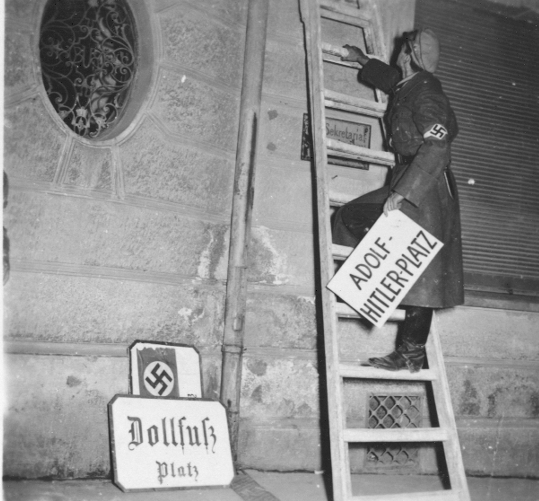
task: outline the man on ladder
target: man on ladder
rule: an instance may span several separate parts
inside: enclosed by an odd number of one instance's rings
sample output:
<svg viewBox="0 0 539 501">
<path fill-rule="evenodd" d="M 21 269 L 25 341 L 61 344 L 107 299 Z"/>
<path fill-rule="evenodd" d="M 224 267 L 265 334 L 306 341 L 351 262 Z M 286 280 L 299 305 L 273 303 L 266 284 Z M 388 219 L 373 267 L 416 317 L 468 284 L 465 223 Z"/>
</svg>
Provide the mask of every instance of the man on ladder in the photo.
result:
<svg viewBox="0 0 539 501">
<path fill-rule="evenodd" d="M 396 350 L 387 356 L 368 359 L 372 366 L 389 370 L 408 369 L 411 373 L 422 369 L 425 357 L 425 345 L 430 329 L 433 309 L 450 307 L 462 304 L 464 299 L 459 204 L 455 179 L 450 169 L 450 146 L 458 132 L 456 117 L 438 79 L 433 75 L 439 60 L 439 45 L 437 37 L 430 29 L 405 33 L 397 62 L 400 71 L 376 59 L 369 58 L 357 47 L 344 45 L 349 54 L 341 59 L 362 64 L 360 76 L 363 81 L 391 95 L 388 115 L 390 144 L 396 154 L 397 160 L 389 185 L 362 196 L 343 206 L 336 214 L 333 233 L 334 243 L 354 248 L 380 215 L 392 210 L 399 209 L 445 244 L 401 303 L 407 311 L 402 330 L 401 341 Z"/>
</svg>

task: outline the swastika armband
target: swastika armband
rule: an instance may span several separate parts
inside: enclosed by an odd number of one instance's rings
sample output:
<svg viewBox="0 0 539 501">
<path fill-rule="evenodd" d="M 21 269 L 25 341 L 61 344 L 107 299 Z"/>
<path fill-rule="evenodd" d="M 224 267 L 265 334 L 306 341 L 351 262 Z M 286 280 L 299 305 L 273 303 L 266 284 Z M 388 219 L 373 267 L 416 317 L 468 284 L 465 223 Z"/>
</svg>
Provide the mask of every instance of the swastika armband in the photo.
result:
<svg viewBox="0 0 539 501">
<path fill-rule="evenodd" d="M 445 138 L 447 136 L 448 132 L 447 130 L 443 125 L 439 124 L 435 124 L 423 135 L 424 139 L 432 138 L 441 140 Z"/>
</svg>

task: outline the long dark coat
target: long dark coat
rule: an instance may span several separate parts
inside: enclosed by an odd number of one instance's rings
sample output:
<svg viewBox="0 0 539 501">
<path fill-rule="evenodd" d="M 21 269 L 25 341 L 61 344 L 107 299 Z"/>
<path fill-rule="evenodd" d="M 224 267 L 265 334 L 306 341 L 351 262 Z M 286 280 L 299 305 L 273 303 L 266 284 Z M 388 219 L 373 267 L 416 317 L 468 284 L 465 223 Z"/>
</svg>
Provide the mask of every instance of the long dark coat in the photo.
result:
<svg viewBox="0 0 539 501">
<path fill-rule="evenodd" d="M 399 84 L 400 72 L 377 59 L 371 59 L 361 70 L 361 79 L 391 95 L 388 119 L 392 147 L 403 161 L 394 168 L 389 185 L 354 200 L 340 209 L 335 218 L 333 241 L 345 245 L 356 245 L 362 236 L 355 228 L 364 225 L 364 219 L 375 218 L 380 215 L 380 204 L 384 203 L 392 190 L 404 196 L 401 211 L 443 242 L 444 246 L 403 300 L 402 305 L 441 308 L 462 304 L 464 300 L 460 219 L 458 196 L 455 179 L 450 169 L 450 146 L 458 131 L 455 115 L 438 79 L 428 72 L 424 71 L 417 73 L 410 79 Z"/>
</svg>

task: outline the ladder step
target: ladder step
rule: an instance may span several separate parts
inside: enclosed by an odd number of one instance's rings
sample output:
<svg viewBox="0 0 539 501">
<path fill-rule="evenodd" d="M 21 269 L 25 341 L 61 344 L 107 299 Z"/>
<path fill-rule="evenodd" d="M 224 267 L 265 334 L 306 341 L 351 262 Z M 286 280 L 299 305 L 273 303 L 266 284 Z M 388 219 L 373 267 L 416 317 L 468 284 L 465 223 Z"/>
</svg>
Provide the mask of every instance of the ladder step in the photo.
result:
<svg viewBox="0 0 539 501">
<path fill-rule="evenodd" d="M 333 0 L 320 0 L 319 3 L 321 9 L 320 13 L 322 17 L 328 16 L 328 12 L 334 12 L 351 18 L 364 23 L 363 25 L 370 25 L 372 21 L 372 14 L 370 10 L 357 8 L 345 5 L 344 2 Z M 342 22 L 347 22 L 346 20 Z"/>
<path fill-rule="evenodd" d="M 443 490 L 426 492 L 414 492 L 391 494 L 383 494 L 360 496 L 353 496 L 347 499 L 350 501 L 432 501 L 460 501 L 461 499 L 458 491 L 453 489 L 449 490 Z"/>
<path fill-rule="evenodd" d="M 324 93 L 326 107 L 343 110 L 356 113 L 360 113 L 366 115 L 379 118 L 383 117 L 387 108 L 387 103 L 381 103 L 367 99 L 359 98 L 329 90 L 325 90 Z"/>
<path fill-rule="evenodd" d="M 351 194 L 338 192 L 331 190 L 329 193 L 329 201 L 331 207 L 339 207 L 351 201 L 358 197 L 349 195 Z"/>
<path fill-rule="evenodd" d="M 433 381 L 437 379 L 437 377 L 435 373 L 429 369 L 424 369 L 418 372 L 412 373 L 407 370 L 395 371 L 389 371 L 368 366 L 362 366 L 354 364 L 341 363 L 343 364 L 339 364 L 339 373 L 341 377 L 346 378 L 378 379 L 385 380 L 420 381 Z"/>
<path fill-rule="evenodd" d="M 446 430 L 439 428 L 410 428 L 412 429 L 396 428 L 386 429 L 348 428 L 343 431 L 343 441 L 351 443 L 368 443 L 404 442 L 442 442 L 447 441 L 449 437 Z"/>
<path fill-rule="evenodd" d="M 375 150 L 358 146 L 347 144 L 337 140 L 330 139 L 326 139 L 326 143 L 329 150 L 333 152 L 341 152 L 356 156 L 357 158 L 366 162 L 382 165 L 393 166 L 395 165 L 395 157 L 393 153 Z"/>
<path fill-rule="evenodd" d="M 344 246 L 336 244 L 332 244 L 332 254 L 335 259 L 337 259 L 341 260 L 345 259 L 351 254 L 354 249 L 353 247 Z"/>
<path fill-rule="evenodd" d="M 337 302 L 336 305 L 336 312 L 339 318 L 363 318 L 352 308 L 345 303 Z M 405 310 L 397 309 L 391 315 L 387 321 L 400 321 L 404 320 L 405 316 Z"/>
<path fill-rule="evenodd" d="M 340 57 L 345 55 L 349 52 L 342 47 L 336 46 L 327 43 L 321 42 L 322 56 L 323 60 L 331 63 L 359 70 L 361 67 L 358 63 L 349 61 L 343 61 Z M 332 57 L 327 57 L 327 55 L 334 56 Z"/>
<path fill-rule="evenodd" d="M 340 57 L 348 55 L 348 50 L 343 47 L 332 45 L 328 43 L 322 42 L 322 49 L 323 53 L 329 54 L 334 56 L 338 56 Z M 354 67 L 360 67 L 358 63 L 354 63 L 345 61 L 343 62 L 350 66 L 354 65 Z"/>
</svg>

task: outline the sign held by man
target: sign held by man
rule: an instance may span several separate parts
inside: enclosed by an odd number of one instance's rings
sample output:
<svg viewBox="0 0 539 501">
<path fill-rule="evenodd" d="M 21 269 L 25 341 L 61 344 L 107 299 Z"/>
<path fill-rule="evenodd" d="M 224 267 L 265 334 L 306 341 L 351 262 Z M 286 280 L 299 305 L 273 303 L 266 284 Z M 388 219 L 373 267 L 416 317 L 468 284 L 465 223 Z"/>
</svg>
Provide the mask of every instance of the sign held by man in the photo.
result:
<svg viewBox="0 0 539 501">
<path fill-rule="evenodd" d="M 381 328 L 444 244 L 399 210 L 393 210 L 381 216 L 343 264 L 327 286 L 331 290 L 364 317 L 378 327 Z"/>
</svg>

